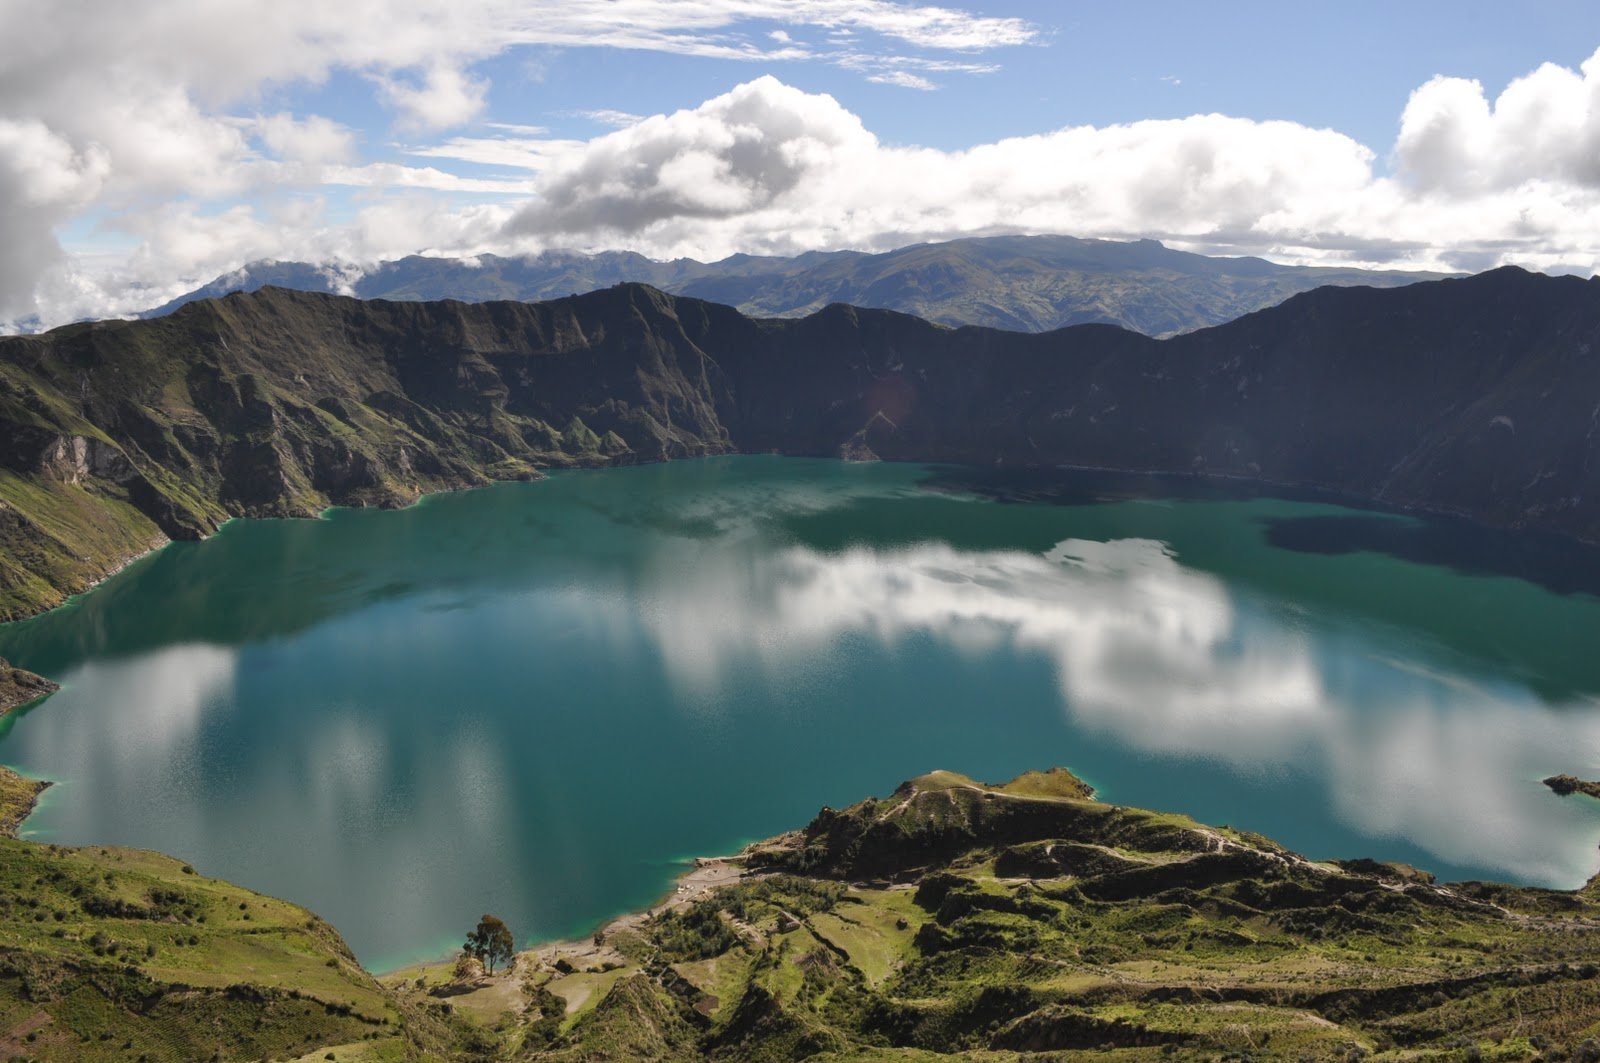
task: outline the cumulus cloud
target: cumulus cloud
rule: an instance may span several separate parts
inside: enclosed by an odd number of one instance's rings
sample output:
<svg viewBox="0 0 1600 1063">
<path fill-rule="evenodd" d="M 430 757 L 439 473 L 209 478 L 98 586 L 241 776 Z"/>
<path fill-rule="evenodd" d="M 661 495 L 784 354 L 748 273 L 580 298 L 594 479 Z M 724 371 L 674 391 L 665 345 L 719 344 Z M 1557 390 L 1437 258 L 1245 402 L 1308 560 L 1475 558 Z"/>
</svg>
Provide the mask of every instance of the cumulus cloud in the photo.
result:
<svg viewBox="0 0 1600 1063">
<path fill-rule="evenodd" d="M 1056 232 L 1113 238 L 1155 237 L 1184 248 L 1215 253 L 1260 254 L 1291 262 L 1478 269 L 1512 260 L 1534 268 L 1593 270 L 1600 231 L 1600 57 L 1573 71 L 1548 65 L 1513 84 L 1491 106 L 1476 83 L 1436 78 L 1414 92 L 1401 117 L 1392 173 L 1381 170 L 1374 150 L 1334 130 L 1211 114 L 1100 127 L 1078 126 L 951 151 L 884 145 L 834 98 L 802 92 L 766 76 L 706 102 L 555 153 L 506 233 L 592 247 L 625 245 L 651 254 L 716 258 L 737 251 L 784 253 L 818 247 L 881 249 L 916 240 L 1007 232 Z M 920 71 L 959 61 L 892 64 L 869 77 L 913 83 Z"/>
<path fill-rule="evenodd" d="M 109 170 L 103 151 L 89 150 L 81 152 L 40 122 L 0 119 L 0 230 L 7 234 L 0 255 L 0 316 L 19 315 L 32 309 L 32 292 L 37 281 L 61 264 L 62 254 L 53 231 L 55 222 L 87 204 L 97 193 Z"/>
<path fill-rule="evenodd" d="M 1419 187 L 1461 193 L 1481 193 L 1513 189 L 1528 183 L 1553 183 L 1585 188 L 1600 188 L 1600 55 L 1599 51 L 1576 71 L 1549 63 L 1510 84 L 1491 104 L 1480 82 L 1450 77 L 1435 77 L 1412 93 L 1404 113 L 1395 152 L 1399 171 Z"/>
<path fill-rule="evenodd" d="M 0 93 L 13 115 L 0 130 L 0 216 L 12 238 L 0 247 L 0 321 L 36 314 L 44 323 L 138 310 L 203 281 L 231 245 L 223 270 L 263 256 L 360 263 L 421 251 L 442 254 L 624 248 L 659 257 L 850 248 L 875 251 L 919 240 L 1013 232 L 1158 239 L 1191 251 L 1263 255 L 1285 262 L 1479 269 L 1510 261 L 1537 269 L 1593 271 L 1600 234 L 1600 52 L 1575 70 L 1546 63 L 1491 99 L 1478 82 L 1437 76 L 1405 102 L 1393 145 L 1364 145 L 1335 130 L 1215 114 L 1101 126 L 1068 126 L 951 151 L 885 143 L 840 101 L 761 76 L 692 108 L 647 117 L 596 109 L 589 118 L 621 127 L 586 140 L 555 139 L 538 127 L 486 124 L 450 131 L 481 113 L 489 86 L 475 63 L 514 46 L 618 47 L 757 61 L 832 63 L 876 82 L 924 90 L 996 68 L 983 50 L 1038 40 L 1036 26 L 952 8 L 877 0 L 559 0 L 533 9 L 517 0 L 355 0 L 338 6 L 304 0 L 164 0 L 139 6 L 67 0 L 57 4 L 0 6 Z M 358 134 L 314 113 L 261 113 L 263 92 L 327 78 L 338 70 L 367 78 L 421 165 L 363 159 Z M 145 241 L 106 269 L 62 255 L 55 230 L 88 215 L 106 232 Z M 325 186 L 364 189 L 358 203 L 323 212 Z M 180 219 L 195 232 L 167 236 Z"/>
<path fill-rule="evenodd" d="M 1373 186 L 1372 152 L 1344 135 L 1285 122 L 1259 122 L 1216 115 L 1106 127 L 1073 127 L 954 152 L 885 146 L 831 96 L 804 93 L 768 75 L 692 109 L 653 118 L 587 143 L 553 161 L 539 180 L 536 197 L 517 215 L 508 232 L 589 243 L 624 240 L 670 253 L 724 254 L 741 249 L 785 251 L 815 246 L 882 247 L 916 235 L 953 235 L 1014 230 L 1119 236 L 1155 233 L 1171 238 L 1247 233 L 1269 213 L 1283 213 L 1287 223 L 1319 214 L 1329 202 L 1347 203 Z"/>
<path fill-rule="evenodd" d="M 442 63 L 429 66 L 415 83 L 391 77 L 379 80 L 385 95 L 406 117 L 406 123 L 415 129 L 431 130 L 461 125 L 473 118 L 483 109 L 488 86 L 485 80 L 471 76 L 458 67 Z"/>
<path fill-rule="evenodd" d="M 450 183 L 436 174 L 353 167 L 354 137 L 324 116 L 278 114 L 249 118 L 264 95 L 285 86 L 320 83 L 341 70 L 367 79 L 402 129 L 419 132 L 455 127 L 479 115 L 490 86 L 474 65 L 515 46 L 612 47 L 772 62 L 828 56 L 741 27 L 753 22 L 861 30 L 892 46 L 969 51 L 1027 42 L 1038 33 L 1028 22 L 894 0 L 557 0 L 532 6 L 522 0 L 285 0 L 158 0 L 134 5 L 97 0 L 58 0 L 47 4 L 0 4 L 0 98 L 5 104 L 7 131 L 0 139 L 0 185 L 7 239 L 0 249 L 0 320 L 37 314 L 45 320 L 129 310 L 126 269 L 96 281 L 65 265 L 54 231 L 91 208 L 112 232 L 149 227 L 142 213 L 190 200 L 215 201 L 331 181 L 442 189 Z M 200 262 L 174 260 L 140 282 L 171 287 L 193 278 Z M 447 189 L 504 195 L 525 189 L 482 185 Z M 305 232 L 298 243 L 305 252 L 329 242 L 319 233 Z M 239 256 L 260 255 L 265 246 L 239 245 Z"/>
<path fill-rule="evenodd" d="M 256 135 L 275 156 L 291 162 L 314 164 L 347 162 L 354 156 L 353 136 L 347 128 L 321 116 L 298 119 L 286 112 L 258 118 L 254 124 Z"/>
<path fill-rule="evenodd" d="M 512 225 L 512 232 L 545 236 L 588 236 L 596 233 L 641 234 L 660 224 L 676 224 L 687 219 L 724 219 L 751 216 L 796 191 L 803 180 L 813 179 L 851 157 L 873 152 L 877 141 L 856 118 L 829 96 L 808 95 L 765 76 L 694 109 L 652 118 L 589 142 L 555 161 L 540 184 L 537 205 L 521 213 Z"/>
</svg>

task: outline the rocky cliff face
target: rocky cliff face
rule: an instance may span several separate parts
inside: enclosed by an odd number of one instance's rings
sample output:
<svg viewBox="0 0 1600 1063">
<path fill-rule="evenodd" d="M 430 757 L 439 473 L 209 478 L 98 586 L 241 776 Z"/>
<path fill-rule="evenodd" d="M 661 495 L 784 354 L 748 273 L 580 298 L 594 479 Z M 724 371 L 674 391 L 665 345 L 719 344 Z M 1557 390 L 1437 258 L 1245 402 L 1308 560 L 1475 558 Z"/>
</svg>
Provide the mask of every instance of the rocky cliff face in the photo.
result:
<svg viewBox="0 0 1600 1063">
<path fill-rule="evenodd" d="M 1323 288 L 1220 327 L 1161 341 L 1095 324 L 1040 335 L 937 326 L 899 313 L 832 306 L 800 320 L 750 320 L 731 308 L 630 285 L 539 304 L 388 303 L 274 289 L 198 302 L 160 320 L 72 326 L 38 337 L 0 339 L 0 613 L 13 616 L 55 602 L 156 541 L 203 536 L 228 516 L 310 515 L 331 504 L 399 505 L 429 491 L 537 474 L 541 468 L 657 460 L 738 451 L 1040 466 L 1064 464 L 1230 476 L 1317 488 L 1600 542 L 1600 487 L 1594 461 L 1600 417 L 1600 283 L 1507 270 L 1393 290 Z"/>
</svg>

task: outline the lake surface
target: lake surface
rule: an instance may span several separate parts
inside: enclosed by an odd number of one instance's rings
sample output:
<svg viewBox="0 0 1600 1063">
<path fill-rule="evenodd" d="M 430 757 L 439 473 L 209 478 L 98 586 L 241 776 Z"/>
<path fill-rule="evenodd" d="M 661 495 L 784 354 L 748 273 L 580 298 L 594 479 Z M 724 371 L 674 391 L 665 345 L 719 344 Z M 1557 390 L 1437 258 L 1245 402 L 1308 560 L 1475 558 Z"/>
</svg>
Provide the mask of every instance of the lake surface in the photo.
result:
<svg viewBox="0 0 1600 1063">
<path fill-rule="evenodd" d="M 334 511 L 321 521 L 232 522 L 207 543 L 171 545 L 55 613 L 0 628 L 0 653 L 62 682 L 60 694 L 0 725 L 0 761 L 57 781 L 24 831 L 36 839 L 155 847 L 213 874 L 305 904 L 337 925 L 365 963 L 380 969 L 443 953 L 486 911 L 506 917 L 520 941 L 578 934 L 662 894 L 687 856 L 727 852 L 937 767 L 998 781 L 1030 768 L 1068 765 L 1112 799 L 1264 832 L 1314 857 L 1372 856 L 1409 861 L 1442 874 L 1575 887 L 1600 867 L 1600 802 L 1553 796 L 1538 780 L 1559 771 L 1600 778 L 1600 601 L 1581 577 L 1593 554 L 1544 563 L 1530 541 L 1311 502 L 1178 495 L 1160 484 L 785 459 L 728 458 L 589 472 L 430 498 L 406 512 Z"/>
</svg>

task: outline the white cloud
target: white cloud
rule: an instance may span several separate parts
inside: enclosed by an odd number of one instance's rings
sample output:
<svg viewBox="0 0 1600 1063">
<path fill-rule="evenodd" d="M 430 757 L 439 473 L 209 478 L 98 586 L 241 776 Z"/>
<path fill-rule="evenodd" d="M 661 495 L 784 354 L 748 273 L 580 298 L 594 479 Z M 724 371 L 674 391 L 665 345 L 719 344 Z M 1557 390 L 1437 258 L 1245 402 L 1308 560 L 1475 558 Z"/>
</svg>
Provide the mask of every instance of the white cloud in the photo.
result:
<svg viewBox="0 0 1600 1063">
<path fill-rule="evenodd" d="M 327 167 L 322 174 L 322 184 L 391 189 L 426 189 L 448 192 L 462 192 L 499 195 L 525 194 L 533 189 L 531 182 L 523 180 L 465 177 L 431 167 L 413 167 L 387 163 L 375 163 L 357 167 Z"/>
<path fill-rule="evenodd" d="M 375 182 L 392 173 L 402 187 L 444 188 L 450 181 L 411 169 L 324 169 L 353 163 L 354 137 L 322 115 L 249 117 L 264 95 L 286 85 L 322 82 L 341 70 L 368 79 L 404 129 L 431 130 L 460 125 L 481 113 L 489 86 L 474 64 L 517 46 L 612 47 L 778 63 L 813 56 L 808 49 L 744 30 L 752 22 L 864 30 L 891 44 L 966 51 L 1026 42 L 1038 32 L 1022 20 L 979 16 L 950 8 L 877 0 L 557 0 L 533 5 L 520 0 L 295 0 L 160 0 L 131 4 L 101 0 L 58 0 L 45 4 L 0 4 L 0 91 L 9 132 L 0 141 L 0 215 L 8 238 L 0 248 L 0 320 L 36 313 L 51 321 L 80 312 L 108 313 L 130 308 L 119 292 L 92 294 L 98 283 L 63 266 L 54 231 L 91 207 L 115 229 L 138 229 L 147 210 L 169 210 L 185 199 L 217 201 L 322 182 L 324 174 Z M 172 261 L 143 281 L 172 287 L 193 275 L 199 261 Z M 516 189 L 478 185 L 474 190 L 503 195 Z M 303 248 L 318 244 L 318 234 L 300 234 Z M 261 248 L 241 245 L 235 254 L 250 256 Z"/>
<path fill-rule="evenodd" d="M 1404 113 L 1396 149 L 1397 169 L 1420 188 L 1468 194 L 1508 190 L 1530 182 L 1549 182 L 1594 189 L 1600 186 L 1600 55 L 1599 51 L 1575 71 L 1548 62 L 1527 76 L 1514 80 L 1491 104 L 1479 82 L 1437 76 L 1413 92 Z"/>
<path fill-rule="evenodd" d="M 624 245 L 654 255 L 716 258 L 737 251 L 782 253 L 814 248 L 882 249 L 915 240 L 1004 232 L 1055 232 L 1114 238 L 1154 237 L 1196 251 L 1267 255 L 1284 261 L 1478 269 L 1512 260 L 1534 268 L 1594 269 L 1600 237 L 1600 62 L 1597 57 L 1579 73 L 1548 67 L 1511 85 L 1492 109 L 1474 84 L 1436 79 L 1414 94 L 1402 117 L 1394 177 L 1377 172 L 1373 150 L 1334 130 L 1211 114 L 1102 127 L 1079 126 L 952 151 L 884 145 L 831 97 L 803 93 L 767 76 L 692 109 L 655 117 L 557 156 L 541 173 L 536 197 L 520 211 L 508 234 L 592 247 Z M 869 76 L 884 78 L 938 67 L 890 63 Z"/>
<path fill-rule="evenodd" d="M 570 155 L 583 146 L 584 142 L 532 136 L 467 137 L 462 135 L 437 144 L 405 148 L 409 155 L 462 161 L 477 164 L 533 171 L 546 169 L 558 158 Z"/>
<path fill-rule="evenodd" d="M 903 70 L 893 70 L 870 75 L 866 79 L 872 82 L 925 91 L 931 91 L 938 88 L 933 82 L 922 76 Z"/>
<path fill-rule="evenodd" d="M 643 116 L 622 110 L 602 108 L 577 112 L 578 116 L 583 117 L 603 125 L 617 128 L 621 128 L 632 125 L 641 120 Z"/>
<path fill-rule="evenodd" d="M 342 163 L 351 160 L 355 155 L 354 140 L 350 130 L 326 118 L 314 115 L 300 120 L 286 112 L 258 118 L 253 125 L 255 133 L 266 147 L 277 157 L 286 161 L 305 164 Z"/>
<path fill-rule="evenodd" d="M 538 204 L 519 215 L 515 230 L 535 236 L 588 238 L 604 232 L 640 234 L 689 219 L 734 219 L 754 216 L 795 191 L 802 181 L 835 167 L 842 159 L 874 151 L 877 142 L 858 120 L 828 96 L 808 95 L 765 76 L 690 111 L 646 119 L 635 125 L 590 141 L 554 161 L 540 182 Z"/>
<path fill-rule="evenodd" d="M 109 166 L 102 150 L 79 151 L 40 122 L 0 119 L 0 230 L 5 233 L 4 247 L 0 251 L 0 317 L 29 313 L 34 307 L 32 295 L 37 282 L 60 271 L 62 254 L 53 232 L 53 224 L 89 203 L 102 186 Z"/>
<path fill-rule="evenodd" d="M 458 67 L 444 63 L 437 63 L 429 66 L 415 83 L 393 76 L 380 79 L 379 83 L 386 98 L 402 112 L 409 127 L 424 130 L 433 130 L 462 125 L 476 116 L 484 107 L 489 84 L 484 80 L 470 75 Z"/>
<path fill-rule="evenodd" d="M 538 127 L 485 124 L 428 144 L 416 131 L 455 125 L 478 113 L 487 87 L 474 62 L 518 44 L 629 47 L 777 62 L 806 57 L 848 68 L 873 81 L 928 90 L 945 74 L 976 75 L 995 68 L 979 50 L 1038 39 L 1031 25 L 931 6 L 856 0 L 566 0 L 533 8 L 515 0 L 356 0 L 340 5 L 291 0 L 268 6 L 237 0 L 165 0 L 140 6 L 66 0 L 54 5 L 0 6 L 0 94 L 14 115 L 0 129 L 0 216 L 9 238 L 0 249 L 0 319 L 38 313 L 46 322 L 136 310 L 257 257 L 365 262 L 424 249 L 443 254 L 623 247 L 662 257 L 845 248 L 877 250 L 918 240 L 1007 232 L 1056 232 L 1113 238 L 1153 237 L 1192 251 L 1265 255 L 1282 261 L 1481 269 L 1509 260 L 1535 268 L 1593 270 L 1600 238 L 1600 52 L 1575 71 L 1547 63 L 1490 100 L 1477 82 L 1435 77 L 1405 104 L 1386 173 L 1373 150 L 1334 130 L 1212 114 L 1099 127 L 1071 126 L 951 151 L 885 144 L 840 102 L 762 76 L 691 109 L 643 118 L 620 111 L 585 111 L 588 118 L 622 127 L 585 141 L 555 139 Z M 261 113 L 261 94 L 277 85 L 325 79 L 340 70 L 371 79 L 412 143 L 401 150 L 434 166 L 363 160 L 357 134 L 318 114 Z M 130 259 L 89 274 L 87 260 L 63 259 L 54 231 L 89 212 L 105 233 L 132 233 L 146 241 Z M 322 186 L 360 187 L 362 199 L 336 222 L 322 209 Z M 794 27 L 810 27 L 824 43 L 797 44 Z M 495 167 L 497 173 L 458 174 L 455 164 Z M 926 51 L 895 55 L 884 39 Z"/>
<path fill-rule="evenodd" d="M 881 247 L 918 237 L 1020 230 L 1118 236 L 1148 234 L 1182 238 L 1252 233 L 1271 212 L 1295 221 L 1362 196 L 1374 186 L 1370 151 L 1344 135 L 1285 122 L 1258 122 L 1215 115 L 1105 127 L 1073 127 L 954 152 L 885 146 L 831 96 L 807 94 L 766 76 L 695 108 L 645 120 L 628 129 L 597 138 L 553 162 L 540 177 L 537 196 L 518 216 L 511 232 L 585 244 L 624 242 L 660 253 L 718 257 L 736 250 L 790 251 L 813 247 Z"/>
</svg>

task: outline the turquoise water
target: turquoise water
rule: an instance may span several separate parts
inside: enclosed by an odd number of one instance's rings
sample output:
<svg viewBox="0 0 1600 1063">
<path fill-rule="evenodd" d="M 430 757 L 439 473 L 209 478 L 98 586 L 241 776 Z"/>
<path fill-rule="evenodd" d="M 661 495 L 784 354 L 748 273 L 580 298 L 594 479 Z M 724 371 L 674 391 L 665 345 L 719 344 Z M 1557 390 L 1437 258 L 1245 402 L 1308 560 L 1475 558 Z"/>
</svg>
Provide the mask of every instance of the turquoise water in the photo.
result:
<svg viewBox="0 0 1600 1063">
<path fill-rule="evenodd" d="M 1264 832 L 1313 856 L 1402 858 L 1450 877 L 1489 877 L 1573 887 L 1600 868 L 1600 802 L 1554 797 L 1538 781 L 1559 770 L 1600 778 L 1600 597 L 1494 573 L 1498 539 L 1456 551 L 1461 536 L 1404 518 L 1283 500 L 1166 497 L 1158 484 L 1111 498 L 1087 479 L 1019 503 L 984 476 L 910 466 L 734 457 L 580 473 L 432 498 L 406 512 L 334 511 L 321 521 L 232 522 L 207 543 L 171 545 L 59 611 L 0 629 L 0 653 L 62 682 L 60 694 L 0 726 L 0 761 L 60 782 L 26 826 L 28 836 L 68 843 L 114 843 L 162 849 L 214 874 L 305 904 L 337 925 L 366 963 L 381 968 L 442 953 L 485 911 L 503 915 L 521 940 L 576 934 L 661 894 L 687 856 L 726 852 L 936 767 L 999 780 L 1029 768 L 1069 765 L 1114 799 Z"/>
</svg>

